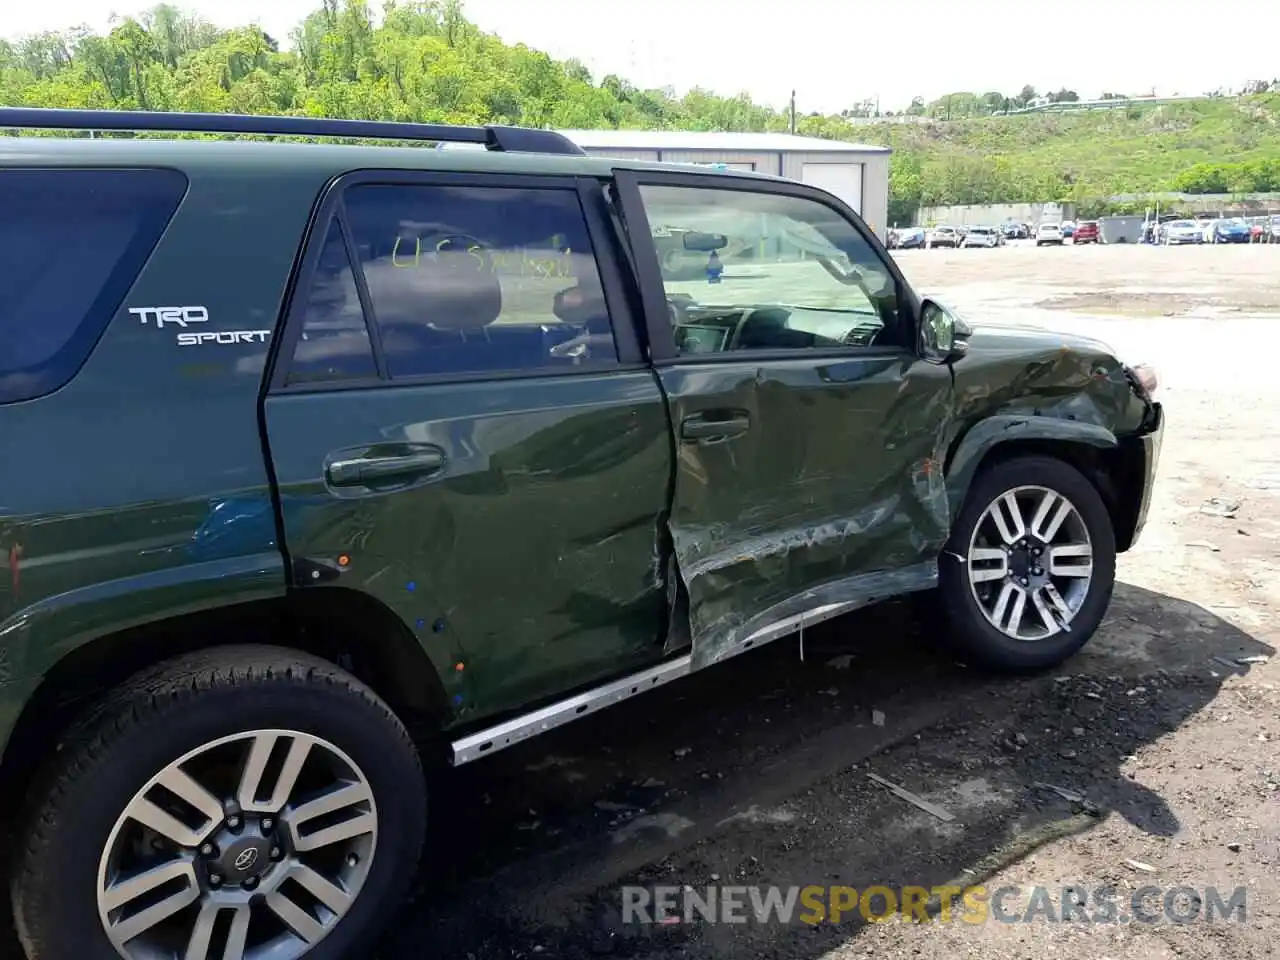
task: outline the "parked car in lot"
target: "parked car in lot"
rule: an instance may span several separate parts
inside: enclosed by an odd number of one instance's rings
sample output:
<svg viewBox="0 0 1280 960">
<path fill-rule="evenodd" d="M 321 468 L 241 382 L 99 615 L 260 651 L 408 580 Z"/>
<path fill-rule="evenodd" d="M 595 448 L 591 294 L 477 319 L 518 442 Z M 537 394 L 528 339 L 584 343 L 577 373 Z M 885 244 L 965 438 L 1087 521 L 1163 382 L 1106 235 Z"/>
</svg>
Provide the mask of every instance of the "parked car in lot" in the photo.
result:
<svg viewBox="0 0 1280 960">
<path fill-rule="evenodd" d="M 0 149 L 0 271 L 23 280 L 0 297 L 0 428 L 9 455 L 0 462 L 0 541 L 11 571 L 1 584 L 0 772 L 19 811 L 9 877 L 17 932 L 29 960 L 324 960 L 367 955 L 377 929 L 411 887 L 429 809 L 422 760 L 461 766 L 841 613 L 892 595 L 919 593 L 940 605 L 958 658 L 1003 671 L 1058 665 L 1093 636 L 1112 597 L 1117 554 L 1132 547 L 1145 523 L 1164 425 L 1153 372 L 1075 335 L 969 325 L 941 303 L 917 293 L 865 223 L 841 200 L 813 186 L 764 175 L 590 157 L 555 132 L 261 116 L 4 109 L 0 129 L 144 131 L 467 142 L 486 151 L 200 139 L 20 137 Z M 673 239 L 706 270 L 687 280 L 664 273 L 660 251 Z"/>
<path fill-rule="evenodd" d="M 926 248 L 943 247 L 958 248 L 963 238 L 957 228 L 943 225 L 930 228 L 926 233 Z"/>
<path fill-rule="evenodd" d="M 966 248 L 981 247 L 994 248 L 1000 244 L 1000 235 L 993 227 L 971 227 L 962 242 L 961 246 Z"/>
<path fill-rule="evenodd" d="M 1171 221 L 1161 226 L 1161 234 L 1163 241 L 1166 245 L 1178 245 L 1203 243 L 1203 228 L 1194 221 L 1184 219 Z"/>
<path fill-rule="evenodd" d="M 1076 230 L 1076 225 L 1073 221 L 1065 220 L 1060 223 L 1060 232 L 1064 238 L 1073 238 Z"/>
<path fill-rule="evenodd" d="M 1203 241 L 1209 243 L 1249 243 L 1251 239 L 1251 233 L 1249 225 L 1241 219 L 1235 218 L 1227 218 L 1210 221 L 1203 234 Z"/>
<path fill-rule="evenodd" d="M 1077 226 L 1072 237 L 1073 243 L 1077 245 L 1091 243 L 1099 243 L 1100 239 L 1099 229 L 1099 225 L 1097 221 L 1080 221 Z"/>
<path fill-rule="evenodd" d="M 1036 229 L 1035 240 L 1037 247 L 1045 245 L 1063 245 L 1064 239 L 1060 224 L 1053 222 L 1046 222 L 1038 225 Z"/>
<path fill-rule="evenodd" d="M 1030 234 L 1026 225 L 1010 221 L 1002 225 L 1000 229 L 1003 236 L 1006 240 L 1015 239 L 1025 239 L 1029 238 Z"/>
<path fill-rule="evenodd" d="M 926 232 L 923 228 L 913 227 L 899 228 L 890 233 L 891 241 L 890 247 L 896 249 L 919 249 L 925 247 Z"/>
</svg>

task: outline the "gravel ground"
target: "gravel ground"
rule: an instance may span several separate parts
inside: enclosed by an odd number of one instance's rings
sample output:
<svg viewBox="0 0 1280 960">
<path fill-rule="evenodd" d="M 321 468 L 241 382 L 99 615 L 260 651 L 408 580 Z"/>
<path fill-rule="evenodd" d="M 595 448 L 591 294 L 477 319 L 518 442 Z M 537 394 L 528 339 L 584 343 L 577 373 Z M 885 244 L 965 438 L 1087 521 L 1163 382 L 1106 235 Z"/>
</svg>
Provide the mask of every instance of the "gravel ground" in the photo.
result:
<svg viewBox="0 0 1280 960">
<path fill-rule="evenodd" d="M 1255 958 L 1274 955 L 1280 918 L 1280 670 L 1276 662 L 1280 469 L 1280 388 L 1254 359 L 1280 313 L 1280 247 L 1007 249 L 907 252 L 899 260 L 918 289 L 941 296 L 972 320 L 1062 327 L 1104 338 L 1127 359 L 1157 364 L 1169 420 L 1155 502 L 1142 542 L 1121 559 L 1115 601 L 1094 643 L 1054 675 L 997 681 L 959 666 L 926 640 L 908 605 L 888 603 L 807 633 L 804 660 L 789 639 L 448 776 L 437 785 L 433 842 L 422 886 L 379 955 L 386 960 L 444 955 L 475 958 L 578 957 L 993 958 Z M 697 915 L 662 924 L 623 923 L 623 885 L 672 885 L 705 895 L 708 885 L 933 886 L 948 884 L 1017 888 L 1004 902 L 1005 915 L 1034 915 L 1026 922 L 876 922 L 851 914 L 838 923 L 708 923 Z M 1065 887 L 1114 887 L 1115 922 L 1055 922 Z M 1212 886 L 1224 901 L 1246 887 L 1244 918 L 1205 920 Z M 876 774 L 941 807 L 954 819 L 943 822 L 867 776 Z M 1146 920 L 1134 919 L 1130 894 L 1147 886 Z M 1180 924 L 1158 912 L 1165 890 L 1191 888 L 1169 898 Z M 1099 920 L 1098 904 L 1089 899 L 1083 913 Z"/>
</svg>

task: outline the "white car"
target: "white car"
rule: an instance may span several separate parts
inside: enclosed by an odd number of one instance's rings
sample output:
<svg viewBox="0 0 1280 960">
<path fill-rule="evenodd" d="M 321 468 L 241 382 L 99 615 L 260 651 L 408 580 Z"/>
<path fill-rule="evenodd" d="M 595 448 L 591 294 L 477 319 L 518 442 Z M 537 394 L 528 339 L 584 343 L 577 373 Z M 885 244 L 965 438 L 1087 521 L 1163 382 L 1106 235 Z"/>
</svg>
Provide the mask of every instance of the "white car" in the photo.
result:
<svg viewBox="0 0 1280 960">
<path fill-rule="evenodd" d="M 1049 244 L 1063 246 L 1064 240 L 1061 225 L 1056 222 L 1040 223 L 1036 228 L 1035 241 L 1037 247 Z"/>
<path fill-rule="evenodd" d="M 1176 220 L 1163 225 L 1162 236 L 1165 245 L 1198 244 L 1203 243 L 1204 231 L 1202 227 L 1193 220 Z"/>
<path fill-rule="evenodd" d="M 998 232 L 992 227 L 971 227 L 961 243 L 962 248 L 983 247 L 993 248 L 999 245 L 1000 237 Z"/>
<path fill-rule="evenodd" d="M 959 247 L 961 242 L 960 233 L 953 226 L 937 226 L 926 232 L 925 248 L 944 247 Z"/>
</svg>

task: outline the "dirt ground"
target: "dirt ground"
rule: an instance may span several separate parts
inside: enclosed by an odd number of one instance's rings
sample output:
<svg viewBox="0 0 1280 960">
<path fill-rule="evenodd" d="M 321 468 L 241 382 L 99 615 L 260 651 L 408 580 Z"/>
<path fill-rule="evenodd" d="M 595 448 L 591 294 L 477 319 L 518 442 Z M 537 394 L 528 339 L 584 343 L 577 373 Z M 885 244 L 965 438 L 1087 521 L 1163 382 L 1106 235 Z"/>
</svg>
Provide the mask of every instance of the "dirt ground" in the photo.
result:
<svg viewBox="0 0 1280 960">
<path fill-rule="evenodd" d="M 1274 956 L 1280 925 L 1280 671 L 1277 660 L 1280 548 L 1280 386 L 1261 356 L 1280 321 L 1280 246 L 1165 249 L 1110 247 L 907 252 L 899 260 L 918 289 L 942 297 L 972 321 L 1058 326 L 1106 339 L 1126 360 L 1155 363 L 1169 420 L 1154 505 L 1142 543 L 1121 559 L 1114 603 L 1100 633 L 1085 651 L 1050 676 L 995 680 L 958 665 L 928 642 L 907 605 L 889 603 L 807 633 L 804 656 L 791 638 L 447 776 L 436 785 L 433 840 L 420 889 L 379 954 L 383 960 L 429 957 L 852 958 L 982 957 L 1140 960 Z M 709 923 L 695 914 L 667 923 L 623 923 L 623 885 L 672 885 L 705 895 L 708 885 L 933 886 L 948 884 L 1018 888 L 1003 903 L 1004 915 L 1034 914 L 1028 922 L 867 922 L 854 913 L 839 923 Z M 1055 920 L 1065 887 L 1113 887 L 1119 904 L 1114 923 Z M 1245 917 L 1205 919 L 1214 886 L 1223 902 L 1245 887 Z M 867 776 L 874 773 L 943 808 L 953 819 L 944 823 Z M 1146 920 L 1129 910 L 1131 893 L 1147 886 Z M 1032 911 L 1034 887 L 1048 887 L 1050 899 Z M 1106 920 L 1089 900 L 1083 914 Z"/>
</svg>

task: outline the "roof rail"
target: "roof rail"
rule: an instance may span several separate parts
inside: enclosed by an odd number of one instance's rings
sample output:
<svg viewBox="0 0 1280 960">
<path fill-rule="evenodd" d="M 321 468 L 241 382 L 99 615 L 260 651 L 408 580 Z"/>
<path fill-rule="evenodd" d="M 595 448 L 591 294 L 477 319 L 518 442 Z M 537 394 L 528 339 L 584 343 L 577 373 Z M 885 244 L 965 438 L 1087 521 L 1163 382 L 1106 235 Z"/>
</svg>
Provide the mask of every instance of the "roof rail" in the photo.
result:
<svg viewBox="0 0 1280 960">
<path fill-rule="evenodd" d="M 556 131 L 497 125 L 470 126 L 283 116 L 47 108 L 0 108 L 0 129 L 37 129 L 214 133 L 317 137 L 338 137 L 472 143 L 479 144 L 492 151 L 585 156 L 585 150 Z"/>
</svg>

